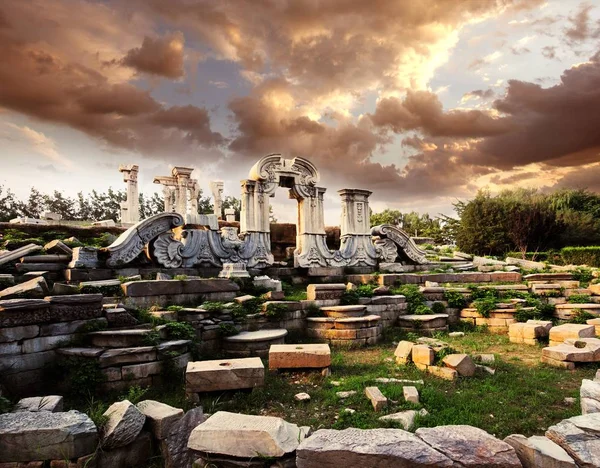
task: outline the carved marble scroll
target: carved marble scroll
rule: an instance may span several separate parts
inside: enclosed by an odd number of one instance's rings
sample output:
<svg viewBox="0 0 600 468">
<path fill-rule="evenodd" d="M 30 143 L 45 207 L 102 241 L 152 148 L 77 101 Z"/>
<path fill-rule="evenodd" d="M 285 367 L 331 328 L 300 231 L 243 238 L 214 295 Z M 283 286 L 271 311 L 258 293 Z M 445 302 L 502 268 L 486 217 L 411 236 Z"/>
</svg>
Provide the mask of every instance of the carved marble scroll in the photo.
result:
<svg viewBox="0 0 600 468">
<path fill-rule="evenodd" d="M 176 213 L 161 213 L 146 219 L 133 226 L 119 236 L 110 246 L 102 250 L 110 254 L 105 264 L 110 267 L 116 267 L 124 265 L 134 260 L 140 253 L 144 251 L 146 245 L 161 234 L 166 233 L 179 226 L 183 226 L 184 222 L 183 217 Z"/>
<path fill-rule="evenodd" d="M 387 238 L 394 242 L 399 249 L 399 253 L 403 254 L 414 263 L 419 264 L 425 264 L 430 262 L 426 258 L 426 253 L 417 246 L 406 232 L 394 226 L 386 224 L 372 227 L 371 232 L 372 236 L 377 236 L 383 239 Z"/>
</svg>

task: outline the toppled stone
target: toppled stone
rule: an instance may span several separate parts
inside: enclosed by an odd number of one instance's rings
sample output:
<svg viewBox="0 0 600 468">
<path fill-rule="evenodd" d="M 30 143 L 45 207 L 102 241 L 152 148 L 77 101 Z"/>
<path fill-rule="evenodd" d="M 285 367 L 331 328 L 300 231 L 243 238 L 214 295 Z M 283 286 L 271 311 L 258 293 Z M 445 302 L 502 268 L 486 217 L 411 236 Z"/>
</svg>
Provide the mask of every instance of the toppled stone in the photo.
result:
<svg viewBox="0 0 600 468">
<path fill-rule="evenodd" d="M 195 428 L 190 435 L 187 448 L 197 451 L 245 458 L 264 457 L 281 457 L 294 451 L 306 435 L 306 430 L 277 417 L 246 415 L 219 411 Z"/>
<path fill-rule="evenodd" d="M 152 439 L 150 433 L 146 431 L 142 431 L 130 444 L 109 450 L 102 449 L 97 456 L 97 463 L 96 468 L 136 467 L 145 467 L 150 466 L 149 462 L 152 456 Z M 88 465 L 84 465 L 85 467 L 92 466 L 93 462 Z"/>
<path fill-rule="evenodd" d="M 474 375 L 476 370 L 475 365 L 472 359 L 466 354 L 452 354 L 444 357 L 443 362 L 446 366 L 457 371 L 459 375 L 469 377 Z"/>
<path fill-rule="evenodd" d="M 409 362 L 411 358 L 412 352 L 413 346 L 414 348 L 414 343 L 407 341 L 400 341 L 397 346 L 394 354 L 396 358 L 396 362 L 399 364 L 405 364 Z"/>
<path fill-rule="evenodd" d="M 339 391 L 341 392 L 336 392 L 337 397 L 341 399 L 344 399 L 354 395 L 358 392 L 355 391 Z"/>
<path fill-rule="evenodd" d="M 49 253 L 52 254 L 66 255 L 71 256 L 72 254 L 72 249 L 65 244 L 60 240 L 56 239 L 48 243 L 44 246 L 44 250 Z"/>
<path fill-rule="evenodd" d="M 109 418 L 103 427 L 102 446 L 108 450 L 126 445 L 132 442 L 138 436 L 142 429 L 146 418 L 129 400 L 122 400 L 124 401 L 113 403 L 103 414 Z"/>
<path fill-rule="evenodd" d="M 435 359 L 435 355 L 433 349 L 426 345 L 415 345 L 412 349 L 412 359 L 415 364 L 422 364 L 428 366 L 433 365 Z"/>
<path fill-rule="evenodd" d="M 586 379 L 583 379 L 580 389 L 580 396 L 581 400 L 582 414 L 596 413 L 600 411 L 600 382 L 595 381 Z"/>
<path fill-rule="evenodd" d="M 432 447 L 463 467 L 477 467 L 520 468 L 521 464 L 514 449 L 508 444 L 492 436 L 481 429 L 465 425 L 450 425 L 431 428 L 420 428 L 414 433 Z"/>
<path fill-rule="evenodd" d="M 0 415 L 0 462 L 10 462 L 59 459 L 70 459 L 82 457 L 94 452 L 98 442 L 98 434 L 96 426 L 87 415 L 74 410 L 67 412 L 56 413 L 46 412 L 30 412 L 8 413 Z"/>
<path fill-rule="evenodd" d="M 160 402 L 152 400 L 144 400 L 136 405 L 137 409 L 146 417 L 146 422 L 149 423 L 150 428 L 155 438 L 160 440 L 166 438 L 170 433 L 172 426 L 182 417 L 184 413 L 182 409 L 176 408 Z"/>
<path fill-rule="evenodd" d="M 453 338 L 460 337 L 466 336 L 464 332 L 451 332 L 447 335 L 450 337 L 455 337 Z"/>
<path fill-rule="evenodd" d="M 42 298 L 48 294 L 49 289 L 45 279 L 41 276 L 5 289 L 0 292 L 0 299 L 6 299 L 17 298 L 26 296 L 33 298 Z"/>
<path fill-rule="evenodd" d="M 259 357 L 249 358 L 207 361 L 189 362 L 187 366 L 186 375 L 186 391 L 191 393 L 252 388 L 264 385 L 264 365 Z"/>
<path fill-rule="evenodd" d="M 330 349 L 328 344 L 281 344 L 279 345 L 271 345 L 269 351 L 269 369 L 313 368 L 322 368 L 329 367 L 331 363 L 331 356 Z"/>
<path fill-rule="evenodd" d="M 373 387 L 366 387 L 365 394 L 369 400 L 370 400 L 375 411 L 379 411 L 387 406 L 388 400 L 377 387 L 371 386 Z"/>
<path fill-rule="evenodd" d="M 456 380 L 458 377 L 458 372 L 455 370 L 447 367 L 431 366 L 427 366 L 427 372 L 437 377 L 447 380 Z"/>
<path fill-rule="evenodd" d="M 578 466 L 588 468 L 596 467 L 600 466 L 600 413 L 595 413 L 573 417 L 562 421 L 548 428 L 545 436 L 563 448 L 575 461 Z"/>
<path fill-rule="evenodd" d="M 374 380 L 378 383 L 390 383 L 411 384 L 416 385 L 418 384 L 423 385 L 424 383 L 423 379 L 417 380 L 400 379 L 394 378 L 377 378 Z"/>
<path fill-rule="evenodd" d="M 401 425 L 403 429 L 408 431 L 412 429 L 415 419 L 417 415 L 424 417 L 430 414 L 424 409 L 419 410 L 421 411 L 409 410 L 403 411 L 383 416 L 377 419 L 381 420 L 380 421 L 396 423 Z"/>
<path fill-rule="evenodd" d="M 309 401 L 311 397 L 310 396 L 308 393 L 303 392 L 295 395 L 294 398 L 297 401 Z"/>
<path fill-rule="evenodd" d="M 479 354 L 473 356 L 473 359 L 483 364 L 494 364 L 495 362 L 495 355 L 493 354 Z"/>
<path fill-rule="evenodd" d="M 296 460 L 297 468 L 364 467 L 390 468 L 447 467 L 455 466 L 449 458 L 432 448 L 414 435 L 401 429 L 374 429 L 364 430 L 353 428 L 343 430 L 321 429 L 301 443 L 296 452 Z"/>
<path fill-rule="evenodd" d="M 49 395 L 51 396 L 32 397 L 21 399 L 17 404 L 13 412 L 51 412 L 53 413 L 62 412 L 63 408 L 63 396 Z"/>
<path fill-rule="evenodd" d="M 407 386 L 403 387 L 403 394 L 406 401 L 409 402 L 416 404 L 419 404 L 419 394 L 417 389 L 413 386 Z"/>
<path fill-rule="evenodd" d="M 190 434 L 195 428 L 206 420 L 206 418 L 201 407 L 190 409 L 179 421 L 178 421 L 171 426 L 169 436 L 165 439 L 161 441 L 161 454 L 165 462 L 165 468 L 192 468 L 193 457 L 187 445 Z"/>
<path fill-rule="evenodd" d="M 538 436 L 533 436 L 529 438 L 519 434 L 512 434 L 503 440 L 514 448 L 524 468 L 535 468 L 539 467 L 550 468 L 576 468 L 576 464 L 566 451 L 546 437 Z"/>
</svg>

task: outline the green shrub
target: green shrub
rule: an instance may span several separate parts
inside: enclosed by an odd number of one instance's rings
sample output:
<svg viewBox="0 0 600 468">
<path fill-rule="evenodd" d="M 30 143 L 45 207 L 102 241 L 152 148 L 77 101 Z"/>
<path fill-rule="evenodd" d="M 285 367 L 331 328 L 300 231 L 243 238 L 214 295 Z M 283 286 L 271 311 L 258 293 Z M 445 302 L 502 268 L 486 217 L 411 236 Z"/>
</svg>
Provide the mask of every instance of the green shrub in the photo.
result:
<svg viewBox="0 0 600 468">
<path fill-rule="evenodd" d="M 183 281 L 188 279 L 188 275 L 175 275 L 173 278 L 173 280 Z"/>
<path fill-rule="evenodd" d="M 222 336 L 228 337 L 229 336 L 233 336 L 239 334 L 239 330 L 233 325 L 229 323 L 220 323 L 219 326 L 219 330 Z"/>
<path fill-rule="evenodd" d="M 446 311 L 446 306 L 441 302 L 435 302 L 432 304 L 431 311 L 435 314 L 444 314 Z"/>
<path fill-rule="evenodd" d="M 536 309 L 532 310 L 529 310 L 518 307 L 514 317 L 517 322 L 526 322 L 529 320 L 536 320 L 541 318 L 540 312 Z"/>
<path fill-rule="evenodd" d="M 425 299 L 424 295 L 419 289 L 418 285 L 403 285 L 399 287 L 394 289 L 393 292 L 395 294 L 400 294 L 405 296 L 407 304 L 407 314 L 416 314 L 416 311 L 419 306 L 424 305 Z"/>
<path fill-rule="evenodd" d="M 374 289 L 379 286 L 376 285 L 368 284 L 362 284 L 357 286 L 355 290 L 361 298 L 362 297 L 372 297 L 374 294 Z"/>
<path fill-rule="evenodd" d="M 175 312 L 179 312 L 184 309 L 184 307 L 179 305 L 171 305 L 165 308 L 167 309 L 165 310 Z"/>
<path fill-rule="evenodd" d="M 553 252 L 549 251 L 542 252 L 526 252 L 525 257 L 526 260 L 542 262 L 549 261 L 551 256 L 552 256 Z M 506 256 L 520 259 L 523 258 L 522 252 L 511 251 L 513 252 L 506 252 Z"/>
<path fill-rule="evenodd" d="M 573 279 L 579 281 L 582 285 L 586 285 L 590 283 L 594 278 L 591 269 L 582 267 L 578 267 L 578 268 L 571 272 Z"/>
<path fill-rule="evenodd" d="M 127 393 L 120 395 L 119 400 L 121 401 L 126 400 L 130 401 L 134 405 L 140 402 L 148 391 L 150 389 L 146 387 L 142 387 L 135 385 L 128 388 Z"/>
<path fill-rule="evenodd" d="M 578 310 L 572 317 L 570 321 L 570 323 L 581 324 L 586 324 L 588 320 L 596 318 L 596 316 L 588 312 L 582 310 Z"/>
<path fill-rule="evenodd" d="M 280 320 L 287 310 L 287 306 L 284 304 L 272 303 L 267 305 L 264 315 L 271 320 L 275 321 Z"/>
<path fill-rule="evenodd" d="M 282 289 L 284 293 L 285 300 L 294 301 L 299 301 L 307 299 L 307 293 L 305 288 L 300 286 L 292 285 L 286 282 L 282 281 Z"/>
<path fill-rule="evenodd" d="M 180 322 L 169 322 L 165 324 L 166 335 L 169 340 L 189 340 L 194 341 L 197 337 L 196 332 L 193 326 L 188 323 Z"/>
<path fill-rule="evenodd" d="M 341 297 L 340 302 L 341 305 L 355 305 L 359 303 L 360 295 L 357 289 L 355 290 L 348 290 L 344 291 Z"/>
<path fill-rule="evenodd" d="M 316 304 L 311 304 L 306 307 L 307 315 L 309 317 L 324 317 L 325 315 L 321 310 Z"/>
<path fill-rule="evenodd" d="M 444 291 L 444 298 L 448 303 L 448 307 L 451 308 L 462 309 L 466 307 L 467 301 L 463 294 L 459 292 L 453 291 Z"/>
<path fill-rule="evenodd" d="M 224 307 L 224 303 L 220 302 L 212 301 L 205 301 L 201 306 L 201 308 L 211 313 L 219 313 L 223 311 Z"/>
<path fill-rule="evenodd" d="M 72 356 L 60 356 L 55 362 L 45 368 L 46 378 L 55 385 L 68 382 L 68 391 L 72 394 L 79 397 L 88 397 L 97 393 L 100 386 L 106 379 L 97 361 L 87 358 Z"/>
<path fill-rule="evenodd" d="M 481 316 L 485 318 L 489 318 L 491 311 L 495 310 L 497 305 L 497 299 L 492 296 L 487 296 L 480 299 L 474 300 L 473 305 Z"/>
<path fill-rule="evenodd" d="M 423 304 L 421 304 L 416 307 L 413 313 L 416 315 L 427 315 L 432 314 L 432 309 L 427 306 Z M 414 322 L 416 324 L 421 322 Z"/>
<path fill-rule="evenodd" d="M 159 344 L 161 340 L 160 332 L 154 329 L 153 329 L 148 332 L 148 333 L 144 335 L 143 342 L 145 346 L 155 346 Z"/>
<path fill-rule="evenodd" d="M 570 296 L 569 296 L 567 300 L 568 303 L 581 304 L 586 304 L 591 302 L 591 300 L 590 295 L 582 294 L 574 294 Z"/>
<path fill-rule="evenodd" d="M 588 247 L 564 247 L 560 252 L 565 264 L 582 265 L 586 265 L 594 267 L 600 267 L 600 246 L 590 246 Z"/>
</svg>

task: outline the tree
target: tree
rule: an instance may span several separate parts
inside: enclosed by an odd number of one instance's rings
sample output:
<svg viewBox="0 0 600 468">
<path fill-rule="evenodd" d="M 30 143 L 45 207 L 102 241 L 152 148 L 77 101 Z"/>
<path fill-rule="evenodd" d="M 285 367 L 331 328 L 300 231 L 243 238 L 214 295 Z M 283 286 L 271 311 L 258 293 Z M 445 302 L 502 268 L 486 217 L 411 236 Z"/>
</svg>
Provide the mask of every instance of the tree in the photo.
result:
<svg viewBox="0 0 600 468">
<path fill-rule="evenodd" d="M 238 222 L 240 220 L 241 206 L 241 200 L 235 197 L 231 196 L 226 196 L 224 199 L 223 203 L 223 207 L 224 209 L 233 208 L 235 213 L 235 218 Z M 270 214 L 272 217 L 272 211 L 271 209 Z"/>
<path fill-rule="evenodd" d="M 20 208 L 19 203 L 14 194 L 10 189 L 4 189 L 4 187 L 0 185 L 0 222 L 7 222 L 19 216 L 20 214 Z"/>
<path fill-rule="evenodd" d="M 43 200 L 45 211 L 56 213 L 61 215 L 63 219 L 74 219 L 76 210 L 75 204 L 75 200 L 65 196 L 59 191 L 55 190 L 52 195 L 43 195 Z"/>
<path fill-rule="evenodd" d="M 397 210 L 386 209 L 380 213 L 371 213 L 370 220 L 371 226 L 376 226 L 384 224 L 388 224 L 392 225 L 397 226 L 402 222 L 403 216 L 401 212 Z"/>
<path fill-rule="evenodd" d="M 19 210 L 22 216 L 33 218 L 40 218 L 42 213 L 44 210 L 44 200 L 42 196 L 38 190 L 32 187 L 28 198 L 26 203 L 21 203 Z"/>
</svg>

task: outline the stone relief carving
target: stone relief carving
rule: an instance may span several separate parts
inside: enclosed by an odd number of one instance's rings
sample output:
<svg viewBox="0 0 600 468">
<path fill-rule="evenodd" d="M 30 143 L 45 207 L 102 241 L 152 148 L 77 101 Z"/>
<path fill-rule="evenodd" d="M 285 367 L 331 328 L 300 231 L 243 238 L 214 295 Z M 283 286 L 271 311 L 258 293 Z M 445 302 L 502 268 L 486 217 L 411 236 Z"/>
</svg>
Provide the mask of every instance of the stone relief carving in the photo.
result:
<svg viewBox="0 0 600 468">
<path fill-rule="evenodd" d="M 106 265 L 110 267 L 115 267 L 126 264 L 134 260 L 145 248 L 148 243 L 163 233 L 167 233 L 176 227 L 183 226 L 184 222 L 183 217 L 176 213 L 161 213 L 146 219 L 133 226 L 123 233 L 109 246 L 102 250 L 109 253 Z"/>
<path fill-rule="evenodd" d="M 426 258 L 426 253 L 417 246 L 406 232 L 392 225 L 381 225 L 371 228 L 371 235 L 384 239 L 388 239 L 394 242 L 399 248 L 399 252 L 402 252 L 409 259 L 417 264 L 425 264 L 430 262 Z"/>
</svg>

